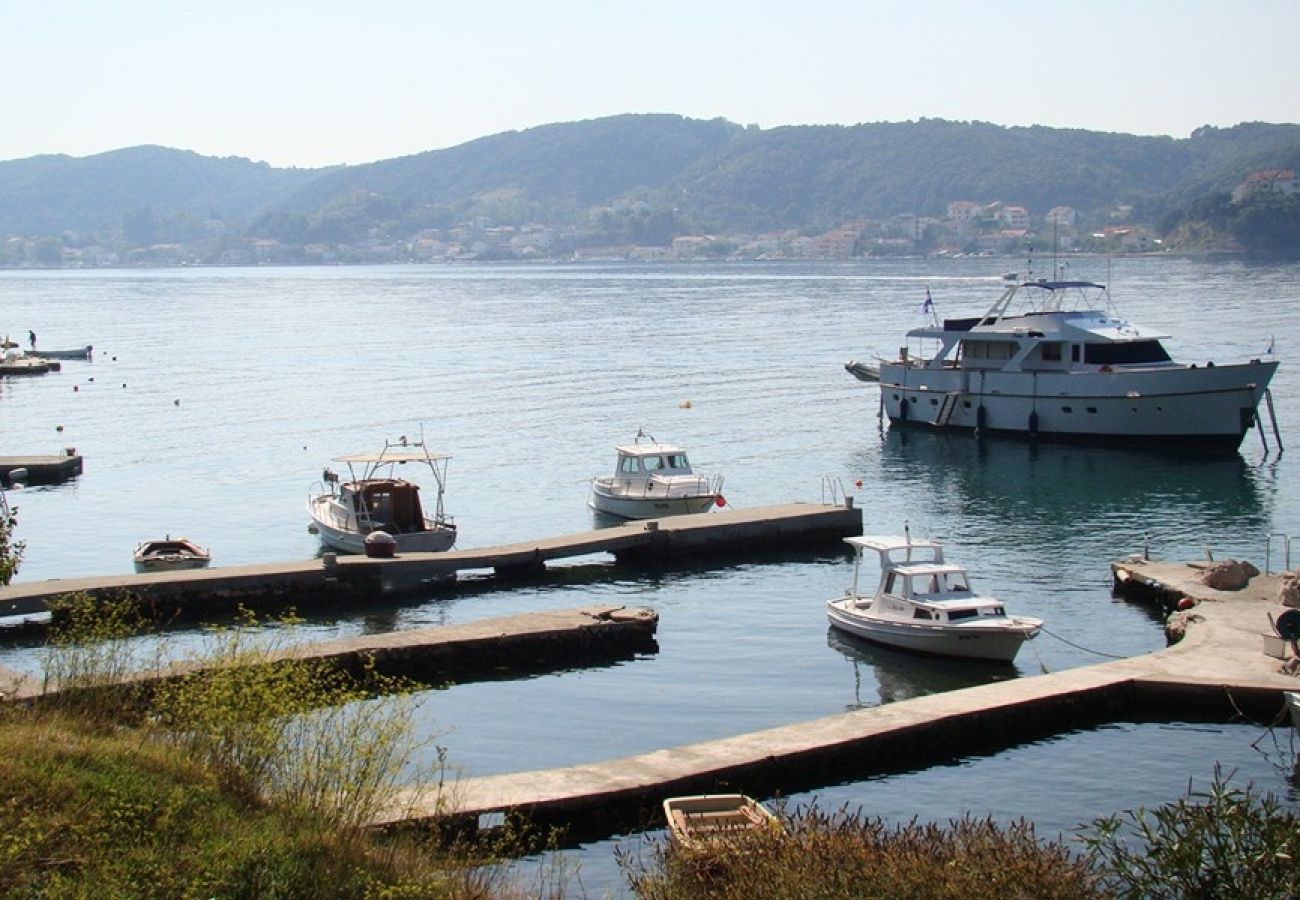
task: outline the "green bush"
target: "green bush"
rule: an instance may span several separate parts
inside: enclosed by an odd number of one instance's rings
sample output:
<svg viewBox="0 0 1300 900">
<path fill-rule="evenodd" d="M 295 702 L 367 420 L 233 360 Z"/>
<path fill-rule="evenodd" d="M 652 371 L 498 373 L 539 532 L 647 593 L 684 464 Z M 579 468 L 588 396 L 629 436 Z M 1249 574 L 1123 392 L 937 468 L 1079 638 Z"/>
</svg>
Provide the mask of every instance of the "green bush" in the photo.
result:
<svg viewBox="0 0 1300 900">
<path fill-rule="evenodd" d="M 1099 868 L 1105 872 L 1104 884 L 1120 898 L 1233 898 L 1237 900 L 1258 900 L 1300 897 L 1300 815 L 1284 809 L 1272 794 L 1259 795 L 1251 785 L 1243 789 L 1233 788 L 1217 767 L 1210 787 L 1149 812 L 1140 807 L 1129 813 L 1096 819 L 1082 836 Z"/>
</svg>

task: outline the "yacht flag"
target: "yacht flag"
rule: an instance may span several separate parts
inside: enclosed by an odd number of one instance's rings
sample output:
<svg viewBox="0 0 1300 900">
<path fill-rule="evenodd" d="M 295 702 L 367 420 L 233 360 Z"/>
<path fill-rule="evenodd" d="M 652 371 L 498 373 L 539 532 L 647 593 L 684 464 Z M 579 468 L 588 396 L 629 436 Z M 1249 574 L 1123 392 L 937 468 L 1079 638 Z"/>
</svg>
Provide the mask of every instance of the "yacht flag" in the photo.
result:
<svg viewBox="0 0 1300 900">
<path fill-rule="evenodd" d="M 929 288 L 927 286 L 926 291 L 925 300 L 922 307 L 922 313 L 928 313 L 933 311 L 933 302 Z"/>
</svg>

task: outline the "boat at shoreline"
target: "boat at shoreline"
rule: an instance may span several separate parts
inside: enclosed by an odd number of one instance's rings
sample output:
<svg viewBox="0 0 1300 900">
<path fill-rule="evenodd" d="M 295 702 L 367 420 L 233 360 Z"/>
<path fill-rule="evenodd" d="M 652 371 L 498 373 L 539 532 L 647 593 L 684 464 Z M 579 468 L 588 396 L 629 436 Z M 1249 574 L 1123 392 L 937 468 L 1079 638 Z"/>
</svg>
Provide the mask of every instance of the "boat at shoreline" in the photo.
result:
<svg viewBox="0 0 1300 900">
<path fill-rule="evenodd" d="M 173 538 L 168 534 L 164 539 L 147 540 L 138 543 L 133 553 L 133 564 L 137 572 L 174 571 L 207 567 L 211 561 L 211 555 L 208 549 L 185 537 Z"/>
<path fill-rule="evenodd" d="M 721 491 L 723 480 L 721 475 L 705 476 L 694 473 L 684 450 L 679 446 L 658 442 L 654 437 L 639 429 L 633 444 L 616 446 L 615 475 L 592 479 L 588 504 L 593 510 L 625 519 L 646 519 L 664 516 L 707 512 L 715 506 L 726 506 Z"/>
<path fill-rule="evenodd" d="M 913 540 L 908 532 L 903 536 L 861 536 L 844 538 L 855 550 L 853 585 L 843 595 L 827 602 L 827 614 L 831 626 L 861 639 L 899 649 L 936 656 L 954 657 L 1012 663 L 1022 645 L 1037 635 L 1043 622 L 1035 618 L 1008 615 L 1001 601 L 973 592 L 964 567 L 945 562 L 941 545 L 930 540 Z M 863 555 L 868 549 L 879 553 L 881 575 L 874 595 L 864 595 L 859 589 Z"/>
<path fill-rule="evenodd" d="M 743 794 L 707 794 L 666 798 L 662 803 L 670 837 L 680 848 L 695 850 L 702 849 L 713 843 L 764 829 L 781 830 L 780 820 L 762 804 Z"/>
<path fill-rule="evenodd" d="M 381 540 L 386 555 L 403 552 L 439 552 L 451 549 L 457 537 L 457 529 L 453 519 L 444 510 L 444 496 L 450 455 L 430 452 L 423 441 L 409 442 L 404 437 L 395 442 L 385 442 L 384 449 L 376 453 L 360 453 L 337 457 L 332 461 L 348 466 L 349 475 L 346 481 L 327 467 L 321 479 L 309 492 L 307 507 L 312 529 L 327 547 L 344 553 L 361 554 Z M 427 514 L 421 502 L 420 485 L 395 475 L 396 466 L 414 464 L 428 469 L 436 486 L 432 514 Z M 381 532 L 391 537 L 393 542 L 371 536 Z"/>
<path fill-rule="evenodd" d="M 946 320 L 909 331 L 897 359 L 872 365 L 851 361 L 844 368 L 861 381 L 880 383 L 882 409 L 894 425 L 1023 435 L 1042 439 L 1142 446 L 1158 444 L 1194 451 L 1235 451 L 1248 429 L 1257 425 L 1258 404 L 1265 398 L 1278 361 L 1258 358 L 1235 364 L 1174 363 L 1160 342 L 1169 336 L 1117 317 L 1105 285 L 1084 281 L 1021 280 L 1005 275 L 1003 294 L 981 317 Z M 927 294 L 926 310 L 934 309 Z"/>
</svg>

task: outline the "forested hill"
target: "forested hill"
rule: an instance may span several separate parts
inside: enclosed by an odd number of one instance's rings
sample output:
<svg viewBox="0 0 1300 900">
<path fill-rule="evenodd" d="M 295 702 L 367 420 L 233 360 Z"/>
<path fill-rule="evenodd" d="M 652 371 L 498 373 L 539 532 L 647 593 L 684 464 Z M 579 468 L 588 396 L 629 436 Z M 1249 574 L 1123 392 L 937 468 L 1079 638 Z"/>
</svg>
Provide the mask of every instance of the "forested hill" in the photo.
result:
<svg viewBox="0 0 1300 900">
<path fill-rule="evenodd" d="M 197 228 L 291 240 L 342 239 L 378 229 L 395 236 L 476 219 L 501 224 L 583 225 L 602 207 L 632 204 L 670 217 L 675 228 L 721 232 L 832 227 L 847 219 L 911 213 L 941 216 L 954 199 L 1024 205 L 1038 218 L 1052 206 L 1070 206 L 1084 214 L 1128 204 L 1136 219 L 1150 222 L 1208 192 L 1229 190 L 1252 170 L 1300 168 L 1300 126 L 1253 123 L 1223 129 L 1203 128 L 1187 138 L 1150 137 L 1037 127 L 1013 127 L 939 120 L 847 126 L 797 126 L 766 129 L 666 115 L 627 115 L 498 134 L 442 150 L 368 164 L 318 170 L 280 169 L 242 159 L 205 157 L 186 151 L 144 146 L 80 159 L 54 155 L 0 163 L 0 238 L 91 231 L 182 241 Z"/>
<path fill-rule="evenodd" d="M 207 157 L 188 151 L 152 146 L 139 146 L 76 159 L 65 155 L 46 155 L 0 163 L 0 238 L 16 235 L 34 237 L 70 231 L 87 232 L 121 227 L 129 220 L 143 227 L 154 216 L 172 223 L 216 218 L 231 222 L 245 221 L 301 184 L 322 174 L 319 170 L 279 169 L 245 159 Z"/>
</svg>

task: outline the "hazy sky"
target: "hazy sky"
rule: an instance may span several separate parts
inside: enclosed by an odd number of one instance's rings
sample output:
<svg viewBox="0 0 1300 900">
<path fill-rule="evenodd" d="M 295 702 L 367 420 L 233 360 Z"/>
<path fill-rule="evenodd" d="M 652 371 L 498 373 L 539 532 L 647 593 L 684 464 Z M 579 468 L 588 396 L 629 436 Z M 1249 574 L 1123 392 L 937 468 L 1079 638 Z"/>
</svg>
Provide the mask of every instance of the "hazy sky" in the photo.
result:
<svg viewBox="0 0 1300 900">
<path fill-rule="evenodd" d="M 501 131 L 624 113 L 664 112 L 763 126 L 900 121 L 929 117 L 1185 137 L 1200 124 L 1226 126 L 1245 121 L 1300 122 L 1300 0 L 1108 0 L 1013 2 L 1006 0 L 876 0 L 585 2 L 581 0 L 223 0 L 202 4 L 181 0 L 71 0 L 48 3 L 0 0 L 0 160 L 54 152 L 80 156 L 142 144 L 158 144 L 216 156 L 242 156 L 284 167 L 361 163 L 451 146 Z"/>
</svg>

